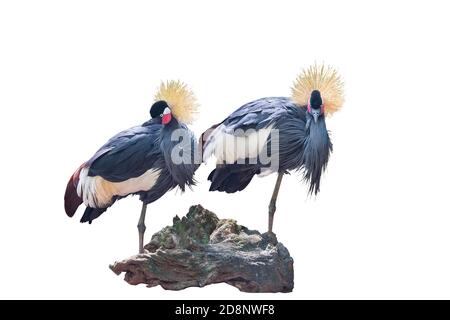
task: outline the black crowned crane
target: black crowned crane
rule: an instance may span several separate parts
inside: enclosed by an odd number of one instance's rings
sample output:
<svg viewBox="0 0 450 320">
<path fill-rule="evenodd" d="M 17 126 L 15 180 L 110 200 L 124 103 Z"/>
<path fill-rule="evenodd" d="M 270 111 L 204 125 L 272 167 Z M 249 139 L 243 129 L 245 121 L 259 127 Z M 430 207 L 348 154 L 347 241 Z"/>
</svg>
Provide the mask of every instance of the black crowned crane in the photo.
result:
<svg viewBox="0 0 450 320">
<path fill-rule="evenodd" d="M 161 84 L 158 92 L 155 96 L 155 103 L 151 106 L 150 113 L 151 119 L 140 125 L 121 132 L 112 138 L 95 153 L 93 157 L 78 168 L 69 180 L 65 194 L 65 210 L 69 218 L 73 216 L 80 204 L 84 203 L 86 208 L 80 222 L 91 222 L 97 218 L 118 200 L 129 195 L 138 195 L 143 203 L 138 225 L 139 237 L 139 252 L 144 253 L 143 245 L 145 228 L 145 218 L 147 205 L 157 200 L 170 190 L 178 186 L 183 192 L 186 186 L 190 187 L 195 184 L 193 176 L 198 166 L 194 161 L 197 145 L 193 134 L 185 124 L 191 122 L 197 111 L 197 102 L 192 92 L 182 83 L 178 81 L 171 81 Z"/>
<path fill-rule="evenodd" d="M 203 161 L 214 155 L 217 161 L 216 166 L 207 179 L 211 182 L 210 191 L 217 191 L 232 193 L 245 189 L 255 175 L 264 176 L 275 172 L 278 176 L 269 205 L 269 214 L 268 231 L 272 233 L 273 221 L 279 189 L 284 174 L 290 171 L 302 171 L 304 179 L 309 185 L 309 194 L 319 193 L 321 176 L 326 167 L 332 148 L 324 117 L 340 109 L 343 103 L 343 85 L 336 71 L 330 67 L 314 65 L 299 75 L 294 84 L 291 97 L 268 97 L 247 103 L 235 111 L 219 124 L 213 126 L 202 135 Z"/>
</svg>

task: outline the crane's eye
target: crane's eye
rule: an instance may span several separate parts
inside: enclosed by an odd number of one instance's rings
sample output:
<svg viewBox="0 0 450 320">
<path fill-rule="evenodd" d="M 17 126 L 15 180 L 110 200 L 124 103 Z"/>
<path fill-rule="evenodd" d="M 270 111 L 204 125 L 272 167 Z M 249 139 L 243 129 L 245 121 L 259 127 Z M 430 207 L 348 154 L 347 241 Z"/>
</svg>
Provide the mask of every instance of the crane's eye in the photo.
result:
<svg viewBox="0 0 450 320">
<path fill-rule="evenodd" d="M 160 114 L 161 119 L 163 116 L 163 114 Z"/>
</svg>

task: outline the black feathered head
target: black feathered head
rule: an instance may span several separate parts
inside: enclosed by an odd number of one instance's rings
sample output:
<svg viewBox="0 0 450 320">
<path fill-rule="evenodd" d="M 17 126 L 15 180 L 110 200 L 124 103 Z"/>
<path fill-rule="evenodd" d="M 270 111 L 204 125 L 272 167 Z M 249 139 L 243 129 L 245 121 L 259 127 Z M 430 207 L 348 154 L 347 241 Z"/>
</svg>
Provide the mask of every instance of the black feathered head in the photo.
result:
<svg viewBox="0 0 450 320">
<path fill-rule="evenodd" d="M 320 92 L 319 90 L 315 90 L 313 91 L 312 91 L 309 102 L 309 105 L 314 109 L 320 109 L 323 104 Z"/>
<path fill-rule="evenodd" d="M 315 123 L 317 123 L 318 119 L 324 114 L 324 106 L 322 100 L 320 91 L 316 90 L 313 90 L 310 96 L 307 108 L 308 113 L 313 117 Z"/>
<path fill-rule="evenodd" d="M 164 125 L 168 124 L 172 119 L 172 113 L 170 108 L 167 102 L 163 100 L 160 100 L 155 102 L 152 106 L 150 110 L 150 114 L 153 120 L 154 119 L 160 119 L 161 123 Z"/>
<path fill-rule="evenodd" d="M 162 116 L 165 109 L 169 107 L 166 101 L 160 100 L 161 101 L 157 101 L 151 106 L 150 113 L 151 117 L 154 118 L 160 117 Z"/>
</svg>

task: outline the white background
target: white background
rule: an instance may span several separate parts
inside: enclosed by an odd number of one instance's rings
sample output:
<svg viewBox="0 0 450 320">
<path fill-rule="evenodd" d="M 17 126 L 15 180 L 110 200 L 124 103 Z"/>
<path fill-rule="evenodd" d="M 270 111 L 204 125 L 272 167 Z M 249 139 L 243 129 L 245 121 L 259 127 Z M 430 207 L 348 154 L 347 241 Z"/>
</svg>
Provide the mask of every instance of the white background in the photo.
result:
<svg viewBox="0 0 450 320">
<path fill-rule="evenodd" d="M 448 37 L 449 26 L 447 1 L 309 1 L 164 1 L 1 1 L 0 6 L 0 122 L 1 137 L 0 298 L 77 298 L 211 299 L 450 298 L 450 239 L 448 145 L 450 51 Z M 289 294 L 246 294 L 224 284 L 175 292 L 127 284 L 108 269 L 109 263 L 128 257 L 137 251 L 137 222 L 141 204 L 137 198 L 124 199 L 91 225 L 78 223 L 82 210 L 72 219 L 66 217 L 62 206 L 66 183 L 72 172 L 116 132 L 147 120 L 149 108 L 160 79 L 182 79 L 193 88 L 202 106 L 200 118 L 192 128 L 198 134 L 243 104 L 259 97 L 289 95 L 292 82 L 300 70 L 316 61 L 331 64 L 338 68 L 346 83 L 346 102 L 343 110 L 328 120 L 335 149 L 323 180 L 321 194 L 309 199 L 299 175 L 291 175 L 283 180 L 273 229 L 295 259 L 295 290 Z M 208 193 L 207 175 L 212 168 L 211 163 L 198 169 L 197 178 L 200 182 L 193 192 L 172 192 L 149 206 L 146 238 L 172 222 L 173 215 L 185 215 L 190 205 L 200 203 L 223 218 L 234 218 L 247 227 L 266 231 L 267 207 L 276 177 L 255 179 L 245 191 L 236 194 Z"/>
</svg>

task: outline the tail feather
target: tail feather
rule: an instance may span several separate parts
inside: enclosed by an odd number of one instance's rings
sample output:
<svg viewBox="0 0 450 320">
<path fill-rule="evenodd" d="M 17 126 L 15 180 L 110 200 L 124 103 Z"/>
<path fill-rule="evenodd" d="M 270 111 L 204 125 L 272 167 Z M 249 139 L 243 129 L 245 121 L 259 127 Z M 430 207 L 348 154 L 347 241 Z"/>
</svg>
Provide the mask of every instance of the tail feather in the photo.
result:
<svg viewBox="0 0 450 320">
<path fill-rule="evenodd" d="M 228 165 L 223 167 L 219 167 L 213 170 L 208 177 L 208 180 L 211 181 L 210 191 L 216 191 L 230 193 L 234 193 L 238 191 L 241 191 L 246 188 L 251 181 L 254 175 L 260 173 L 260 169 L 253 167 L 243 169 L 242 167 L 236 167 L 233 165 Z"/>
<path fill-rule="evenodd" d="M 67 185 L 65 193 L 64 200 L 65 211 L 67 215 L 67 216 L 72 217 L 75 213 L 77 209 L 83 202 L 83 200 L 78 196 L 75 183 L 74 178 L 76 178 L 74 174 L 70 179 Z"/>
<path fill-rule="evenodd" d="M 81 223 L 88 222 L 91 224 L 93 220 L 94 220 L 107 210 L 107 208 L 95 208 L 87 207 L 80 221 Z"/>
<path fill-rule="evenodd" d="M 79 197 L 77 193 L 77 186 L 79 182 L 80 171 L 87 165 L 84 164 L 77 169 L 70 179 L 67 185 L 65 194 L 64 198 L 65 204 L 65 211 L 68 216 L 71 217 L 73 216 L 78 208 L 83 202 L 82 198 Z M 90 223 L 97 218 L 108 209 L 106 208 L 97 208 L 87 207 L 85 210 L 80 222 L 88 222 Z"/>
</svg>

